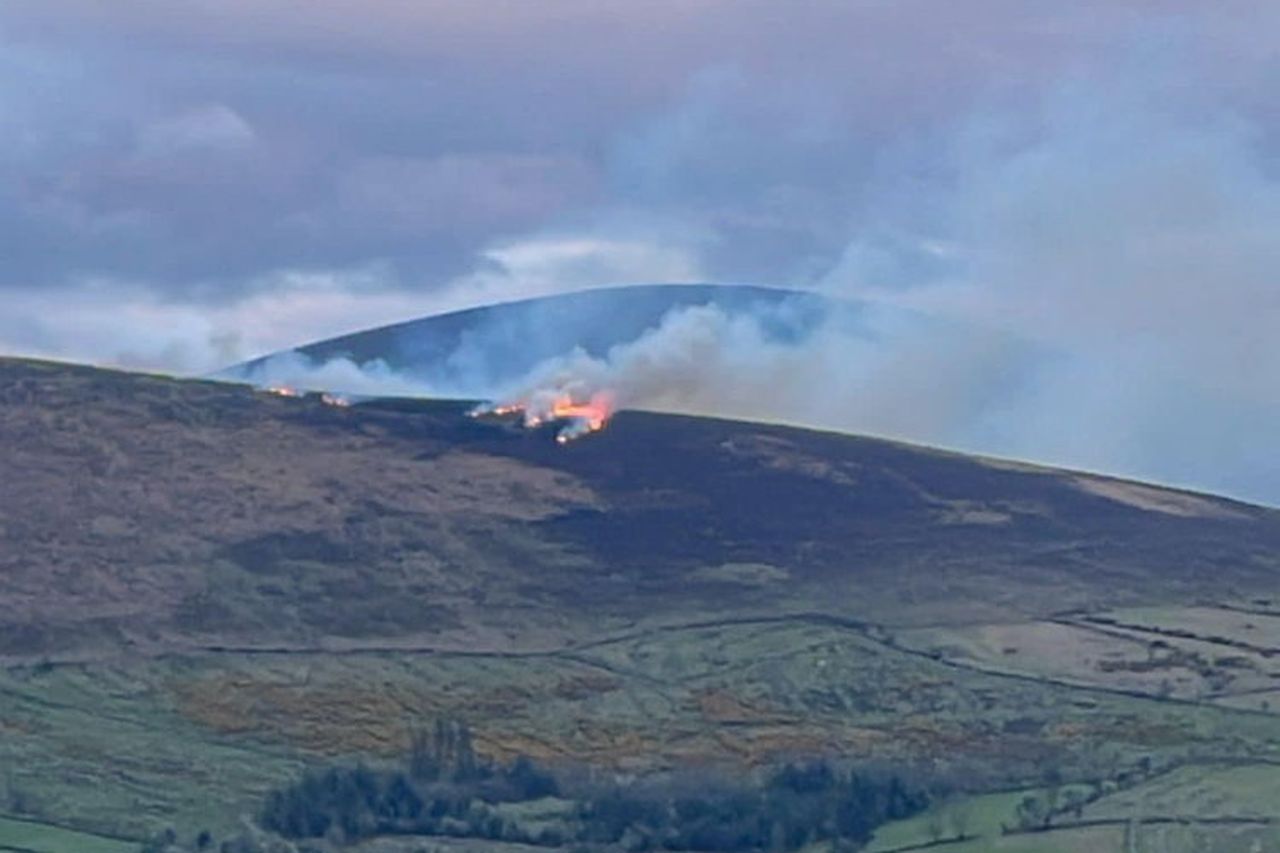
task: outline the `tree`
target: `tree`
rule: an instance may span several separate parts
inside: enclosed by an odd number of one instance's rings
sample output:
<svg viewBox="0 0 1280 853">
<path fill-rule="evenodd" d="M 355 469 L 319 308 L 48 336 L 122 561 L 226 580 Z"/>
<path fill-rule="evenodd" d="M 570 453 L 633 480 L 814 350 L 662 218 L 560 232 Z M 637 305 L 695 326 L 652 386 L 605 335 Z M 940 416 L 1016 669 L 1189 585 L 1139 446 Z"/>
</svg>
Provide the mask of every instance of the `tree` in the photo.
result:
<svg viewBox="0 0 1280 853">
<path fill-rule="evenodd" d="M 559 787 L 554 777 L 549 773 L 540 769 L 531 759 L 522 755 L 516 759 L 505 775 L 517 800 L 532 800 L 555 796 L 559 793 Z"/>
<path fill-rule="evenodd" d="M 1061 773 L 1055 768 L 1051 768 L 1045 775 L 1047 786 L 1045 793 L 1045 799 L 1043 821 L 1045 828 L 1049 825 L 1057 811 L 1063 780 Z"/>
<path fill-rule="evenodd" d="M 1072 788 L 1065 793 L 1065 810 L 1073 814 L 1077 820 L 1082 819 L 1083 809 L 1087 800 L 1086 796 L 1080 791 Z"/>
<path fill-rule="evenodd" d="M 439 778 L 440 768 L 438 759 L 439 753 L 439 740 L 438 735 L 434 741 L 425 730 L 415 730 L 411 736 L 409 763 L 409 772 L 414 779 L 424 781 L 434 781 Z"/>
<path fill-rule="evenodd" d="M 957 839 L 967 839 L 972 815 L 972 803 L 964 799 L 956 799 L 952 804 L 949 813 L 949 820 L 953 835 Z"/>
<path fill-rule="evenodd" d="M 936 808 L 926 815 L 926 828 L 930 841 L 938 841 L 942 838 L 944 830 L 944 817 L 941 809 Z"/>
<path fill-rule="evenodd" d="M 1038 797 L 1031 795 L 1026 795 L 1020 802 L 1016 808 L 1016 815 L 1020 828 L 1027 830 L 1042 828 L 1047 820 L 1045 807 Z"/>
</svg>

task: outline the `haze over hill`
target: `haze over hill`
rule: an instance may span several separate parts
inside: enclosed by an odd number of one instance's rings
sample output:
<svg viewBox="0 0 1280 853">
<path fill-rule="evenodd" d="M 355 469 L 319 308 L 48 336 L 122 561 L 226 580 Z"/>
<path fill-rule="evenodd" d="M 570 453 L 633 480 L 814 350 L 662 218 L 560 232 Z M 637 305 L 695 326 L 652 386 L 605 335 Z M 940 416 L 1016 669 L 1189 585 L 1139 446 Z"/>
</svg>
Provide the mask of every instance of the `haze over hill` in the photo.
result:
<svg viewBox="0 0 1280 853">
<path fill-rule="evenodd" d="M 741 422 L 623 411 L 604 432 L 562 448 L 547 430 L 465 417 L 466 403 L 394 400 L 348 408 L 234 387 L 7 359 L 0 366 L 0 436 L 7 474 L 0 486 L 0 653 L 3 657 L 0 754 L 11 816 L 134 839 L 167 825 L 225 833 L 304 767 L 345 760 L 389 761 L 403 755 L 415 730 L 443 717 L 466 720 L 483 755 L 637 771 L 676 767 L 750 767 L 801 754 L 932 767 L 970 792 L 1045 784 L 1045 769 L 1083 784 L 1106 832 L 1121 833 L 1128 813 L 1111 794 L 1156 785 L 1176 768 L 1195 791 L 1224 767 L 1269 777 L 1279 759 L 1280 512 L 1211 496 L 862 438 Z M 1229 804 L 1202 813 L 1248 833 L 1268 822 Z M 127 785 L 100 784 L 125 767 Z M 1075 838 L 1067 812 L 1052 818 Z"/>
<path fill-rule="evenodd" d="M 1154 373 L 1141 394 L 1165 397 L 1168 405 L 1135 425 L 1127 400 L 1097 408 L 1090 400 L 1110 382 L 1100 374 L 1072 397 L 1042 396 L 1042 376 L 1083 379 L 1095 370 L 1076 353 L 969 318 L 924 313 L 886 301 L 848 300 L 820 292 L 737 285 L 665 285 L 598 288 L 430 316 L 311 343 L 231 367 L 220 375 L 254 383 L 378 396 L 391 395 L 446 397 L 514 402 L 542 394 L 585 401 L 601 393 L 623 408 L 744 418 L 874 435 L 1191 486 L 1215 485 L 1231 493 L 1274 503 L 1271 457 L 1229 462 L 1251 443 L 1228 447 L 1210 433 L 1224 422 L 1201 417 L 1225 401 L 1203 398 L 1204 388 Z M 1267 403 L 1239 423 L 1250 431 L 1261 429 L 1279 411 Z"/>
<path fill-rule="evenodd" d="M 831 301 L 813 292 L 745 285 L 713 284 L 655 284 L 599 288 L 488 305 L 414 319 L 298 346 L 230 368 L 226 373 L 249 380 L 270 381 L 278 376 L 268 368 L 272 360 L 283 376 L 290 366 L 284 357 L 293 352 L 306 357 L 314 368 L 340 358 L 361 367 L 381 361 L 392 372 L 407 373 L 427 387 L 475 392 L 520 380 L 541 363 L 580 348 L 589 355 L 601 359 L 616 345 L 630 343 L 660 326 L 666 314 L 692 307 L 713 307 L 727 314 L 753 314 L 786 304 L 794 313 L 790 333 L 795 338 L 813 331 L 830 309 Z M 850 302 L 843 309 L 852 315 L 857 307 Z"/>
</svg>

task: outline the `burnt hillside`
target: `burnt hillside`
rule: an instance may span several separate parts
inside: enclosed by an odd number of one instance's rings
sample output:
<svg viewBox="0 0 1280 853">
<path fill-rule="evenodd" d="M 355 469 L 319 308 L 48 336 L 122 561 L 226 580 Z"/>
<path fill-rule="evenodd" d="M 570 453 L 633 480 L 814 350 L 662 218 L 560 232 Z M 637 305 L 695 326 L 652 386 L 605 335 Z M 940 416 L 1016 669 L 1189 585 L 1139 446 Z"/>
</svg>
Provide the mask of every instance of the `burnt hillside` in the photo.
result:
<svg viewBox="0 0 1280 853">
<path fill-rule="evenodd" d="M 7 659 L 66 659 L 195 647 L 288 648 L 326 643 L 369 646 L 402 644 L 507 648 L 555 644 L 638 619 L 708 613 L 729 617 L 787 610 L 901 625 L 1049 614 L 1067 610 L 1245 596 L 1274 589 L 1280 576 L 1280 513 L 1221 499 L 1089 476 L 966 457 L 877 440 L 773 426 L 642 413 L 622 413 L 603 433 L 561 448 L 548 432 L 468 419 L 462 402 L 391 401 L 338 409 L 311 397 L 291 400 L 227 384 L 182 381 L 9 359 L 0 364 L 0 543 L 0 654 Z"/>
</svg>

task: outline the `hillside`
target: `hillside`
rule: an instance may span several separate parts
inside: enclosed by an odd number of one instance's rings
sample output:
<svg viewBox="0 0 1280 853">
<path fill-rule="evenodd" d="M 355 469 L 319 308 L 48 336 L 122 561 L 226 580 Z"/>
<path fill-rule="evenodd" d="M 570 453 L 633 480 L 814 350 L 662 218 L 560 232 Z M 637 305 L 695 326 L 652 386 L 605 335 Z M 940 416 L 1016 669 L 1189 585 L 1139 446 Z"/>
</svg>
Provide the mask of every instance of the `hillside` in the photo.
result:
<svg viewBox="0 0 1280 853">
<path fill-rule="evenodd" d="M 467 720 L 483 753 L 636 770 L 685 765 L 743 767 L 785 756 L 819 754 L 947 769 L 978 791 L 1032 786 L 1047 765 L 1068 779 L 1220 779 L 1204 768 L 1273 773 L 1280 745 L 1280 512 L 1204 495 L 843 435 L 709 419 L 624 412 L 602 433 L 561 448 L 549 432 L 466 418 L 463 402 L 391 401 L 346 408 L 226 386 L 6 359 L 0 362 L 0 767 L 0 815 L 132 840 L 168 825 L 225 830 L 304 766 L 338 759 L 396 760 L 417 728 L 443 716 Z M 1116 826 L 1129 814 L 1108 796 L 1088 807 Z M 1230 797 L 1199 818 L 1240 817 Z"/>
</svg>

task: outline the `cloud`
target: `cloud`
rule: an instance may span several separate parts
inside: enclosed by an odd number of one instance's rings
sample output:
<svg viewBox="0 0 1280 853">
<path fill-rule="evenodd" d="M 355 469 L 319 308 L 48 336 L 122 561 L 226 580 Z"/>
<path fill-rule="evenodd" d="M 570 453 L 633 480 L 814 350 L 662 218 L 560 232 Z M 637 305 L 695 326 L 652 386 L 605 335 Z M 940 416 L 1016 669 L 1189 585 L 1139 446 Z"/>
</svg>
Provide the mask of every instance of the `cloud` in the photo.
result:
<svg viewBox="0 0 1280 853">
<path fill-rule="evenodd" d="M 10 350 L 194 373 L 303 341 L 450 308 L 606 284 L 662 280 L 747 281 L 822 289 L 938 316 L 936 327 L 893 326 L 877 343 L 811 353 L 816 377 L 835 373 L 822 358 L 834 351 L 858 383 L 851 407 L 800 395 L 825 381 L 787 383 L 779 407 L 808 421 L 1184 482 L 1277 500 L 1266 442 L 1277 426 L 1277 196 L 1280 124 L 1271 105 L 1278 71 L 1270 36 L 1280 24 L 1280 6 L 1247 0 L 1032 3 L 1015 0 L 804 3 L 785 8 L 764 0 L 679 0 L 624 4 L 566 0 L 551 10 L 530 4 L 319 0 L 66 1 L 0 9 L 0 134 L 0 346 Z M 701 318 L 736 353 L 751 327 Z M 809 362 L 761 345 L 797 376 Z M 749 413 L 708 383 L 713 405 Z"/>
<path fill-rule="evenodd" d="M 479 305 L 602 286 L 625 280 L 696 280 L 702 277 L 693 259 L 675 250 L 637 242 L 548 235 L 497 245 L 484 252 L 482 267 L 441 287 L 414 291 L 396 286 L 391 273 L 376 265 L 339 271 L 282 271 L 240 293 L 239 297 L 209 304 L 167 299 L 146 287 L 120 280 L 86 279 L 56 291 L 30 289 L 11 292 L 0 315 L 0 351 L 192 375 L 207 374 L 240 361 L 348 332 Z"/>
<path fill-rule="evenodd" d="M 373 158 L 357 162 L 340 180 L 337 191 L 341 208 L 366 227 L 400 239 L 419 239 L 433 234 L 450 233 L 465 227 L 521 230 L 534 226 L 573 199 L 588 196 L 592 175 L 576 159 L 509 155 L 450 155 L 437 158 Z"/>
<path fill-rule="evenodd" d="M 247 121 L 233 110 L 222 104 L 209 104 L 152 123 L 140 129 L 139 154 L 144 157 L 166 157 L 203 152 L 232 152 L 247 148 L 255 142 L 256 134 Z"/>
<path fill-rule="evenodd" d="M 470 271 L 487 247 L 543 233 L 611 228 L 611 238 L 675 241 L 717 279 L 806 283 L 830 268 L 853 232 L 874 219 L 878 183 L 911 172 L 911 193 L 930 191 L 929 158 L 907 151 L 989 99 L 1025 104 L 1068 69 L 1131 49 L 1134 34 L 1182 25 L 1204 47 L 1194 64 L 1223 97 L 1261 105 L 1268 91 L 1257 69 L 1267 56 L 1257 34 L 1219 5 L 1211 14 L 1195 3 L 1081 3 L 1055 7 L 1002 0 L 946 6 L 921 1 L 813 3 L 780 15 L 776 3 L 741 0 L 607 4 L 569 0 L 552 12 L 515 1 L 467 7 L 451 2 L 300 3 L 295 0 L 170 4 L 153 0 L 10 4 L 0 11 L 0 57 L 6 76 L 6 150 L 0 157 L 0 288 L 66 286 L 86 275 L 124 279 L 182 300 L 215 302 L 295 269 L 347 269 L 381 263 L 404 289 L 437 288 Z"/>
</svg>

